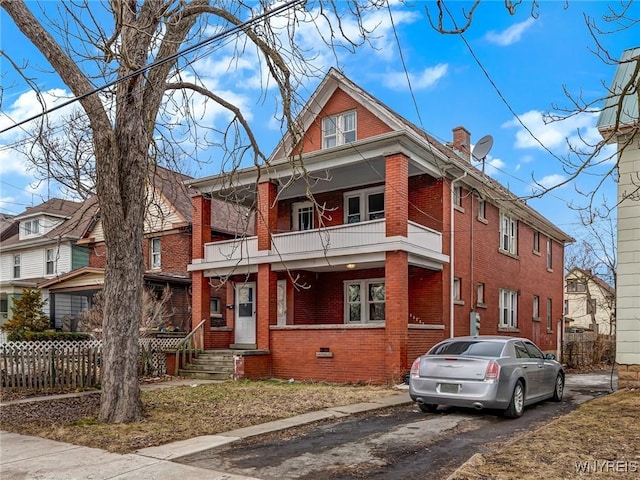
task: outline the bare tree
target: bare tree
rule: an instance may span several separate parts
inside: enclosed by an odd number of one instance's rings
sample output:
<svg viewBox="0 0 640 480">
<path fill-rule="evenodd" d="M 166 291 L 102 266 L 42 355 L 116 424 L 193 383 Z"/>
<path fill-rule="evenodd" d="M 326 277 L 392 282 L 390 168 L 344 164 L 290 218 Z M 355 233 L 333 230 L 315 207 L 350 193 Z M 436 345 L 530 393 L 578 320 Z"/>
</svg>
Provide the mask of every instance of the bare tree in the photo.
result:
<svg viewBox="0 0 640 480">
<path fill-rule="evenodd" d="M 92 2 L 80 0 L 49 4 L 38 17 L 20 0 L 0 0 L 0 4 L 24 35 L 31 41 L 78 100 L 88 120 L 92 136 L 97 190 L 107 252 L 104 293 L 103 345 L 104 363 L 100 421 L 121 423 L 140 420 L 142 411 L 137 375 L 138 329 L 142 306 L 143 265 L 142 250 L 146 183 L 149 164 L 156 162 L 163 152 L 172 151 L 171 157 L 188 156 L 201 160 L 198 155 L 212 145 L 219 145 L 225 171 L 235 169 L 245 157 L 263 169 L 266 157 L 256 139 L 249 121 L 239 106 L 210 87 L 200 76 L 202 55 L 215 55 L 216 51 L 206 46 L 215 41 L 232 43 L 235 49 L 227 67 L 232 70 L 243 55 L 250 55 L 263 69 L 263 100 L 276 94 L 277 116 L 297 145 L 299 136 L 294 120 L 301 106 L 295 92 L 300 83 L 319 73 L 310 64 L 317 52 L 301 48 L 296 41 L 296 33 L 304 25 L 315 26 L 329 47 L 353 49 L 369 37 L 361 19 L 367 10 L 387 5 L 382 1 L 318 2 L 315 7 L 301 0 L 293 0 L 275 7 L 265 0 L 249 4 L 244 2 L 195 0 L 190 2 L 163 0 Z M 202 105 L 223 107 L 231 119 L 223 128 L 213 126 L 202 117 Z M 357 28 L 342 28 L 347 19 Z M 95 86 L 107 84 L 99 96 Z M 353 32 L 354 39 L 345 37 L 347 31 Z"/>
<path fill-rule="evenodd" d="M 578 134 L 580 140 L 573 142 L 567 138 L 568 154 L 558 155 L 547 148 L 520 119 L 507 103 L 508 107 L 522 126 L 556 161 L 565 174 L 563 181 L 551 187 L 543 185 L 534 178 L 535 190 L 523 199 L 542 197 L 549 192 L 572 182 L 579 176 L 596 174 L 600 180 L 595 187 L 587 191 L 576 191 L 585 198 L 586 205 L 571 206 L 586 212 L 588 217 L 607 217 L 617 205 L 613 205 L 609 208 L 603 208 L 598 193 L 608 178 L 617 179 L 619 154 L 628 147 L 640 130 L 640 124 L 637 117 L 638 107 L 635 108 L 635 118 L 625 106 L 630 101 L 640 106 L 640 48 L 636 54 L 621 59 L 613 56 L 602 43 L 601 39 L 618 31 L 640 26 L 640 19 L 632 1 L 617 1 L 608 3 L 608 13 L 599 19 L 584 15 L 585 25 L 593 41 L 592 51 L 605 64 L 615 66 L 626 65 L 628 74 L 622 83 L 611 87 L 603 86 L 604 95 L 593 98 L 585 98 L 582 93 L 578 95 L 572 94 L 567 87 L 563 86 L 568 105 L 553 104 L 543 118 L 546 123 L 556 122 L 585 113 L 598 114 L 609 108 L 613 110 L 612 124 L 602 131 L 603 139 L 595 143 Z M 431 28 L 443 34 L 461 36 L 471 50 L 463 34 L 472 27 L 474 16 L 481 7 L 482 1 L 476 0 L 467 8 L 457 9 L 456 2 L 438 1 L 424 8 Z M 534 19 L 538 17 L 545 4 L 534 0 L 504 0 L 505 12 L 513 16 L 518 9 L 526 8 Z M 629 198 L 640 202 L 640 173 L 631 181 L 634 186 L 619 201 Z M 607 153 L 606 145 L 617 142 L 617 152 Z M 565 0 L 566 7 L 571 0 Z M 456 8 L 449 8 L 450 4 Z"/>
</svg>

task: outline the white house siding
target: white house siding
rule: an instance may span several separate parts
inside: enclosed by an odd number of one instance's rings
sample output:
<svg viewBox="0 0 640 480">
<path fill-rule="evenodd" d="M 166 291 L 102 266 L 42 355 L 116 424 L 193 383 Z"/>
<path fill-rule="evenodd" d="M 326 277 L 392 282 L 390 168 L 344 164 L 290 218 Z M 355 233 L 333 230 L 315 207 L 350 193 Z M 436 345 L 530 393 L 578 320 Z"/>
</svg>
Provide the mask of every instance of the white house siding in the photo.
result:
<svg viewBox="0 0 640 480">
<path fill-rule="evenodd" d="M 616 313 L 617 327 L 617 363 L 624 365 L 640 365 L 640 201 L 627 198 L 622 200 L 628 192 L 634 192 L 637 188 L 638 174 L 640 170 L 640 150 L 638 146 L 640 142 L 637 140 L 632 142 L 621 152 L 619 166 L 618 200 L 622 202 L 618 205 L 618 248 L 617 293 L 617 309 Z M 625 141 L 621 137 L 620 142 Z"/>
<path fill-rule="evenodd" d="M 20 267 L 20 279 L 50 278 L 71 271 L 71 245 L 68 242 L 60 244 L 53 244 L 24 249 L 14 250 L 1 254 L 1 281 L 8 281 L 13 280 L 14 255 L 20 254 L 21 258 Z M 53 248 L 56 252 L 57 260 L 54 267 L 54 275 L 46 275 L 46 249 Z"/>
<path fill-rule="evenodd" d="M 157 232 L 171 229 L 173 224 L 180 223 L 182 220 L 175 211 L 162 196 L 154 190 L 150 189 L 147 191 L 154 192 L 153 197 L 148 201 L 149 203 L 145 217 L 145 225 L 144 229 L 145 233 Z"/>
</svg>

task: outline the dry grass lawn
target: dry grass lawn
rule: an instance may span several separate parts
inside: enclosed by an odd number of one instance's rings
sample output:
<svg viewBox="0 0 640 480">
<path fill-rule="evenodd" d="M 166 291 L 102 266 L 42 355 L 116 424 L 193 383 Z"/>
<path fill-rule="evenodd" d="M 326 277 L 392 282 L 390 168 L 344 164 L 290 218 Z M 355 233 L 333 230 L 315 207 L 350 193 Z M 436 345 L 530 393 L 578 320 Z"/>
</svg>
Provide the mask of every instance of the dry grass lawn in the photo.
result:
<svg viewBox="0 0 640 480">
<path fill-rule="evenodd" d="M 488 456 L 477 455 L 456 474 L 455 480 L 510 480 L 569 479 L 586 477 L 609 478 L 619 480 L 640 479 L 640 390 L 624 390 L 598 398 L 584 404 L 570 413 L 557 419 L 534 432 L 522 436 Z M 578 472 L 576 465 L 580 462 L 589 472 Z"/>
<path fill-rule="evenodd" d="M 43 437 L 75 444 L 105 449 L 113 452 L 126 453 L 142 448 L 204 435 L 211 435 L 331 407 L 350 404 L 399 393 L 399 391 L 390 387 L 272 382 L 239 381 L 193 386 L 181 386 L 141 392 L 146 416 L 144 421 L 122 425 L 102 424 L 97 421 L 99 409 L 99 393 L 78 397 L 1 406 L 0 412 L 0 429 L 13 432 Z"/>
</svg>

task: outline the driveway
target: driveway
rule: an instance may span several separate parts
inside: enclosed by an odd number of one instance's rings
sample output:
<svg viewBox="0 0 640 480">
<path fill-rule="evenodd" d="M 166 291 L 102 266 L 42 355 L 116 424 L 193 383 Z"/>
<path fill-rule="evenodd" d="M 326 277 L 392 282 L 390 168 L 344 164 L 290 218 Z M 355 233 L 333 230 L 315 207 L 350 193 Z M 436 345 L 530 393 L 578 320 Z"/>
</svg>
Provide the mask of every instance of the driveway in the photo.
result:
<svg viewBox="0 0 640 480">
<path fill-rule="evenodd" d="M 460 409 L 441 409 L 435 414 L 425 414 L 413 405 L 406 405 L 298 427 L 209 450 L 177 459 L 177 462 L 201 468 L 257 477 L 265 480 L 306 479 L 330 479 L 341 480 L 363 478 L 374 480 L 403 478 L 438 479 L 445 478 L 475 453 L 488 453 L 516 437 L 541 426 L 575 408 L 578 404 L 611 391 L 611 376 L 609 372 L 567 375 L 565 398 L 561 403 L 546 402 L 527 408 L 520 419 L 506 420 L 497 412 L 482 412 Z"/>
</svg>

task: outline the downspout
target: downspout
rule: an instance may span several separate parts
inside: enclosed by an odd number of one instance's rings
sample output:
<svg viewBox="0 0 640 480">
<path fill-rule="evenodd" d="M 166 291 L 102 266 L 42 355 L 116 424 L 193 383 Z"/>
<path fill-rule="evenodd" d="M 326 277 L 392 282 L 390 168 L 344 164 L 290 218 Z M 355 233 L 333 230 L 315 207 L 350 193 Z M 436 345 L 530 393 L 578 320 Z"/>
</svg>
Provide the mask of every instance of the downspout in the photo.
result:
<svg viewBox="0 0 640 480">
<path fill-rule="evenodd" d="M 455 223 L 454 218 L 455 210 L 454 193 L 455 183 L 461 180 L 467 176 L 466 170 L 461 176 L 452 180 L 450 184 L 450 259 L 450 332 L 450 338 L 454 337 L 454 276 L 454 229 Z"/>
</svg>

